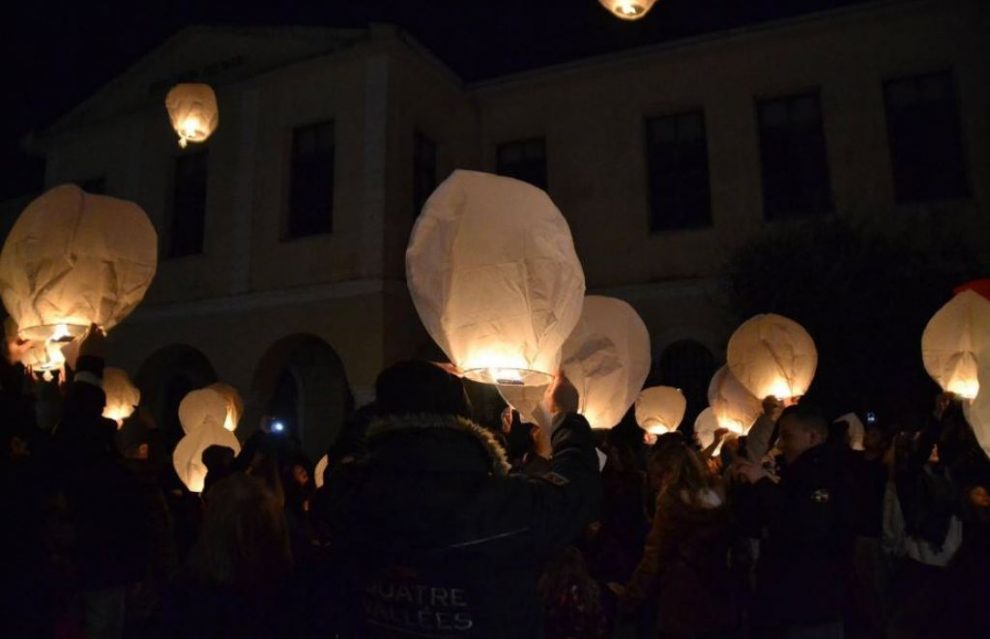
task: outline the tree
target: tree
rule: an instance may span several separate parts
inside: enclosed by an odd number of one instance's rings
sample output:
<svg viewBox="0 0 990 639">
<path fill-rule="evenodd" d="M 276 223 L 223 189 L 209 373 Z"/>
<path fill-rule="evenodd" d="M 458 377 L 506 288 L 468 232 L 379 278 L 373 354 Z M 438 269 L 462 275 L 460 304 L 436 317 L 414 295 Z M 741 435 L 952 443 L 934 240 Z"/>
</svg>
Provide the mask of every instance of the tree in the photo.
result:
<svg viewBox="0 0 990 639">
<path fill-rule="evenodd" d="M 731 259 L 727 268 L 730 302 L 740 321 L 758 313 L 775 312 L 800 322 L 815 339 L 819 354 L 819 369 L 807 399 L 834 415 L 851 410 L 875 410 L 887 425 L 912 426 L 929 410 L 937 388 L 924 371 L 920 351 L 920 336 L 933 313 L 951 297 L 954 286 L 986 274 L 980 259 L 959 240 L 945 235 L 938 226 L 922 225 L 900 229 L 857 227 L 844 220 L 834 218 L 775 228 L 741 248 Z"/>
</svg>

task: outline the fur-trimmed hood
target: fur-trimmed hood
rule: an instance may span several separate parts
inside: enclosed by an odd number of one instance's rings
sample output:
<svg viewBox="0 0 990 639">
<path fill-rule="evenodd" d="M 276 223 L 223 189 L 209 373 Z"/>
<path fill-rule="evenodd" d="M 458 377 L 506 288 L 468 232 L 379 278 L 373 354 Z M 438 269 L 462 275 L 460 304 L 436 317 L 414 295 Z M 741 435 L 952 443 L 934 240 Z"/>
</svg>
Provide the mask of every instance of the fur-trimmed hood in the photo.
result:
<svg viewBox="0 0 990 639">
<path fill-rule="evenodd" d="M 510 466 L 504 449 L 494 435 L 486 429 L 466 418 L 455 415 L 425 414 L 405 414 L 380 417 L 372 421 L 368 430 L 368 444 L 373 450 L 391 436 L 400 434 L 407 435 L 420 431 L 425 432 L 457 432 L 470 436 L 479 446 L 488 459 L 490 471 L 495 476 L 505 476 L 509 474 Z"/>
</svg>

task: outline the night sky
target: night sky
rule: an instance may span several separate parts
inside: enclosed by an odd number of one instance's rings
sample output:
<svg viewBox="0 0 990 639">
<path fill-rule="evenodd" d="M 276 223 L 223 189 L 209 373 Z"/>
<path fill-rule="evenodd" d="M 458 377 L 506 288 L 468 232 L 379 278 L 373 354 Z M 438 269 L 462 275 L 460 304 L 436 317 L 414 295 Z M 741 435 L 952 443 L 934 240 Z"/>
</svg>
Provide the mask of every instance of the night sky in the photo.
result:
<svg viewBox="0 0 990 639">
<path fill-rule="evenodd" d="M 336 0 L 256 3 L 225 0 L 163 0 L 80 2 L 27 1 L 5 6 L 2 53 L 5 96 L 0 131 L 0 160 L 4 169 L 0 184 L 0 199 L 37 192 L 41 187 L 43 164 L 20 152 L 20 140 L 28 131 L 43 128 L 94 92 L 181 28 L 192 24 L 289 25 L 360 27 L 371 21 L 396 23 L 414 35 L 466 80 L 470 81 L 607 52 L 808 12 L 856 3 L 864 0 L 660 0 L 645 19 L 630 23 L 613 18 L 594 0 Z"/>
</svg>

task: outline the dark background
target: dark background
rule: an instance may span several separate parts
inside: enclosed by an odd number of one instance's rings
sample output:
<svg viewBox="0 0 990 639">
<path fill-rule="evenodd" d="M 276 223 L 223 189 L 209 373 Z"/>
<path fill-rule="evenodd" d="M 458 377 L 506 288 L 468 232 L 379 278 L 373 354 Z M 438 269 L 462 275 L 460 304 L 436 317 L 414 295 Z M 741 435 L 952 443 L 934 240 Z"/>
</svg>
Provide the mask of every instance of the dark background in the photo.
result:
<svg viewBox="0 0 990 639">
<path fill-rule="evenodd" d="M 0 199 L 37 192 L 42 187 L 43 163 L 22 153 L 19 142 L 29 131 L 45 127 L 183 27 L 194 24 L 287 25 L 361 27 L 372 21 L 396 23 L 410 32 L 468 81 L 622 49 L 824 9 L 864 2 L 859 0 L 659 0 L 644 19 L 633 22 L 617 20 L 595 0 L 330 0 L 254 3 L 223 0 L 121 0 L 48 2 L 26 1 L 8 3 L 4 8 L 0 55 L 5 92 L 0 120 L 0 162 L 4 169 L 0 182 Z"/>
</svg>

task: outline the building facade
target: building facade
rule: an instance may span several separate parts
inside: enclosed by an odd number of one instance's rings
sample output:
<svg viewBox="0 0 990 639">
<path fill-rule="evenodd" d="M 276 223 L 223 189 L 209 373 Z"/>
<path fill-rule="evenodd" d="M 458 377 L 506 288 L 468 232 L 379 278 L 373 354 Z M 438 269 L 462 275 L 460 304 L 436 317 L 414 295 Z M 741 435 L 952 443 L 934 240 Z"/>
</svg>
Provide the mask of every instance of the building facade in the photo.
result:
<svg viewBox="0 0 990 639">
<path fill-rule="evenodd" d="M 434 186 L 457 167 L 508 174 L 545 188 L 569 221 L 591 292 L 624 298 L 638 310 L 652 333 L 656 380 L 681 385 L 697 398 L 720 359 L 735 321 L 719 280 L 728 256 L 767 228 L 829 215 L 867 221 L 891 232 L 936 216 L 977 243 L 990 231 L 990 116 L 988 8 L 977 0 L 881 2 L 634 50 L 467 85 L 407 34 L 384 24 L 361 30 L 299 29 L 186 29 L 30 142 L 47 159 L 46 186 L 69 182 L 137 202 L 148 212 L 161 238 L 159 272 L 144 304 L 111 335 L 112 359 L 136 378 L 154 418 L 175 429 L 174 407 L 185 392 L 218 378 L 236 386 L 247 400 L 246 433 L 266 414 L 289 420 L 313 455 L 333 440 L 350 403 L 370 399 L 376 373 L 393 361 L 433 351 L 404 284 L 404 249 L 419 208 Z M 168 87 L 185 80 L 209 82 L 218 92 L 221 125 L 207 143 L 180 150 L 162 104 Z"/>
</svg>

